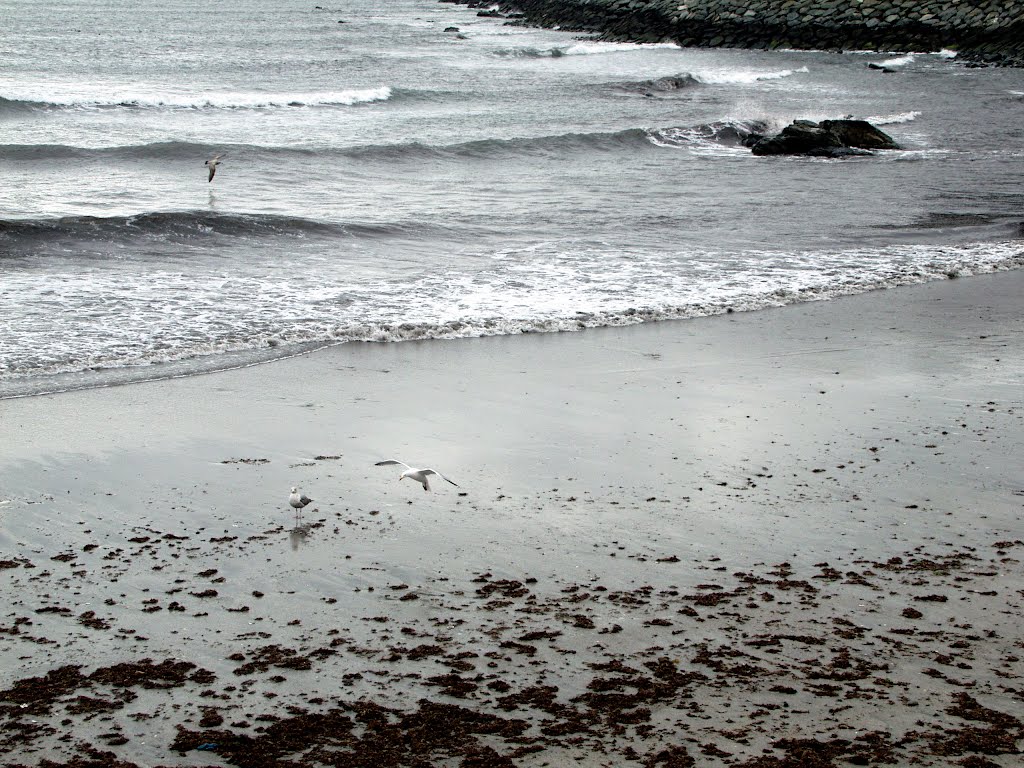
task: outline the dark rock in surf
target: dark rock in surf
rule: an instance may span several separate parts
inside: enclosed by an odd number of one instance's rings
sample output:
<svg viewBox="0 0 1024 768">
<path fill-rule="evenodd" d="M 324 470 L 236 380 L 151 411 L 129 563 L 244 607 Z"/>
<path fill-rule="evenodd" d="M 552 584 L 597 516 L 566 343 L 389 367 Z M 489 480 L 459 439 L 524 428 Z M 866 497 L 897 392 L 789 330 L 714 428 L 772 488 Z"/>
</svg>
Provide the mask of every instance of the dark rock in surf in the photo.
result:
<svg viewBox="0 0 1024 768">
<path fill-rule="evenodd" d="M 658 93 L 672 93 L 700 85 L 699 81 L 690 74 L 681 74 L 683 75 L 666 76 L 654 79 L 635 82 L 618 83 L 613 87 L 628 92 L 640 93 L 646 96 L 652 96 Z"/>
<path fill-rule="evenodd" d="M 873 63 L 868 63 L 867 68 L 880 71 L 884 73 L 894 73 L 897 71 L 885 66 Z"/>
<path fill-rule="evenodd" d="M 833 157 L 841 157 L 871 154 L 871 150 L 890 149 L 899 149 L 899 145 L 889 136 L 866 121 L 849 119 L 823 121 L 819 123 L 807 120 L 798 120 L 787 126 L 777 135 L 758 140 L 750 146 L 754 155 L 803 155 Z"/>
<path fill-rule="evenodd" d="M 650 90 L 659 91 L 674 91 L 698 85 L 699 81 L 690 74 L 675 76 L 667 76 L 648 81 L 646 84 Z"/>
<path fill-rule="evenodd" d="M 845 119 L 838 120 L 825 120 L 820 123 L 821 128 L 836 136 L 844 146 L 871 150 L 880 149 L 900 149 L 899 145 L 887 134 L 865 120 Z"/>
<path fill-rule="evenodd" d="M 755 155 L 808 154 L 812 151 L 839 147 L 843 146 L 837 137 L 825 130 L 817 123 L 807 120 L 796 120 L 775 136 L 762 139 L 752 146 L 752 150 Z"/>
</svg>

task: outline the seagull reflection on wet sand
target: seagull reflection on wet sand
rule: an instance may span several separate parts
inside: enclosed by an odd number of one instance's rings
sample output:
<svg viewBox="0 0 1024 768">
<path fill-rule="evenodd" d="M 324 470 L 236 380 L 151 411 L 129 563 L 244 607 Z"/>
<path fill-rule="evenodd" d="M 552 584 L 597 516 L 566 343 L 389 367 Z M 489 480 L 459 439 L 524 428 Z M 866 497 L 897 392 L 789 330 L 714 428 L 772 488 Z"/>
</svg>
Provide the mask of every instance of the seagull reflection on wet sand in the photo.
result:
<svg viewBox="0 0 1024 768">
<path fill-rule="evenodd" d="M 314 525 L 309 523 L 300 523 L 288 531 L 290 546 L 293 551 L 297 551 L 306 541 L 314 529 Z"/>
</svg>

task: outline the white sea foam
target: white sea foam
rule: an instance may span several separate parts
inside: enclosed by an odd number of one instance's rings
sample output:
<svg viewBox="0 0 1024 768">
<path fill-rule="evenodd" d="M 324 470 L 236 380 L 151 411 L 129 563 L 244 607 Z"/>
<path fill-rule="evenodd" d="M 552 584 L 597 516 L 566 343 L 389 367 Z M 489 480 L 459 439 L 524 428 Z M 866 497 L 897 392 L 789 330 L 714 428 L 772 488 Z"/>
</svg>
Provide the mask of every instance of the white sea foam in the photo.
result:
<svg viewBox="0 0 1024 768">
<path fill-rule="evenodd" d="M 602 55 L 665 48 L 676 49 L 680 47 L 674 43 L 643 43 L 592 41 L 582 41 L 567 45 L 559 45 L 548 47 L 538 47 L 528 46 L 498 49 L 492 52 L 499 56 L 518 58 L 558 58 L 564 56 L 579 56 Z"/>
<path fill-rule="evenodd" d="M 880 66 L 891 67 L 889 68 L 905 66 L 915 61 L 915 57 L 912 55 L 904 55 L 892 58 L 880 62 Z"/>
<path fill-rule="evenodd" d="M 923 113 L 919 111 L 908 111 L 910 112 L 899 113 L 888 115 L 876 115 L 863 118 L 869 122 L 876 125 L 882 125 L 908 123 L 913 121 Z"/>
<path fill-rule="evenodd" d="M 614 53 L 627 51 L 646 50 L 661 48 L 678 49 L 678 45 L 674 43 L 639 43 L 595 41 L 584 41 L 572 45 L 564 49 L 564 55 L 585 55 Z"/>
<path fill-rule="evenodd" d="M 693 72 L 693 76 L 700 82 L 710 85 L 751 84 L 756 82 L 780 79 L 789 77 L 795 74 L 808 73 L 809 69 L 805 66 L 796 69 L 787 69 L 775 71 L 727 70 L 710 70 Z"/>
<path fill-rule="evenodd" d="M 763 133 L 767 131 L 770 123 L 761 121 L 722 121 L 724 122 L 688 127 L 679 127 L 659 129 L 650 129 L 645 132 L 646 138 L 655 146 L 672 149 L 683 149 L 698 155 L 709 156 L 749 156 L 750 150 L 741 143 L 740 138 L 753 133 Z"/>
<path fill-rule="evenodd" d="M 38 280 L 31 271 L 13 273 L 0 290 L 0 299 L 9 304 L 16 295 L 21 311 L 0 340 L 0 382 L 13 382 L 25 377 L 193 360 L 234 352 L 286 354 L 289 349 L 349 341 L 391 342 L 415 339 L 454 338 L 572 330 L 710 315 L 732 310 L 752 310 L 949 277 L 1024 267 L 1024 247 L 1012 242 L 962 245 L 910 245 L 847 249 L 833 253 L 749 251 L 741 254 L 640 252 L 615 259 L 601 246 L 583 245 L 574 249 L 558 242 L 494 254 L 489 265 L 471 272 L 426 270 L 411 281 L 389 282 L 370 275 L 361 279 L 341 264 L 335 272 L 319 271 L 318 282 L 279 280 L 258 272 L 248 277 L 226 276 L 213 270 L 190 270 L 189 274 L 149 271 L 145 280 L 128 279 L 122 272 L 79 272 Z M 85 333 L 70 335 L 51 319 L 54 307 L 89 318 Z M 105 309 L 101 315 L 91 311 L 100 298 Z"/>
<path fill-rule="evenodd" d="M 280 108 L 284 107 L 349 106 L 361 103 L 388 100 L 392 94 L 392 89 L 386 86 L 328 91 L 290 92 L 231 91 L 181 91 L 162 89 L 156 86 L 81 83 L 77 84 L 57 84 L 45 87 L 29 86 L 0 82 L 0 98 L 47 104 L 64 107 L 96 108 L 111 107 L 199 109 L 203 108 L 242 109 Z"/>
</svg>

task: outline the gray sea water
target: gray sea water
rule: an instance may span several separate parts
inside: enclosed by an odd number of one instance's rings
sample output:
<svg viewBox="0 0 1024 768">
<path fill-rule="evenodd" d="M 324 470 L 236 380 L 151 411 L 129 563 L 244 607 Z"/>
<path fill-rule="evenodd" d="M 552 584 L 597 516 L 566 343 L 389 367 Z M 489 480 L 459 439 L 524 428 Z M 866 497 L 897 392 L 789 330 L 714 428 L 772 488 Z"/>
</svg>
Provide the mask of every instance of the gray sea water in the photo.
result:
<svg viewBox="0 0 1024 768">
<path fill-rule="evenodd" d="M 918 281 L 1024 266 L 1024 71 L 968 68 L 947 55 L 716 50 L 597 42 L 566 32 L 518 27 L 436 0 L 335 0 L 329 8 L 305 1 L 0 0 L 0 397 L 172 375 L 242 364 L 348 340 L 391 341 L 557 330 L 695 316 L 831 297 Z M 841 160 L 754 157 L 737 139 L 746 131 L 775 132 L 794 119 L 869 118 L 906 149 Z M 203 161 L 219 152 L 226 156 L 212 182 Z M 867 68 L 885 62 L 892 74 Z"/>
</svg>

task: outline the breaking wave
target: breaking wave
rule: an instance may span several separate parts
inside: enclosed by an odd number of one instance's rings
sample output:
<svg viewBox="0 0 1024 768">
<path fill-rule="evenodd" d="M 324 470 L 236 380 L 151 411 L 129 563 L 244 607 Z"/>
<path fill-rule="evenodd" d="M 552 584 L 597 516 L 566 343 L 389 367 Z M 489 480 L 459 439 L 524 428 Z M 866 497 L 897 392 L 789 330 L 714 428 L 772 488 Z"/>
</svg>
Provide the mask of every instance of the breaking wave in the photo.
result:
<svg viewBox="0 0 1024 768">
<path fill-rule="evenodd" d="M 278 237 L 300 238 L 337 236 L 379 238 L 425 234 L 430 226 L 404 222 L 391 224 L 335 223 L 291 216 L 251 213 L 220 213 L 201 211 L 146 212 L 135 215 L 106 217 L 78 216 L 16 220 L 0 220 L 0 244 L 7 246 L 13 254 L 20 248 L 34 248 L 46 242 L 77 243 L 156 241 L 187 242 L 193 241 L 208 242 L 210 236 L 259 238 Z"/>
<path fill-rule="evenodd" d="M 647 130 L 646 135 L 648 140 L 657 147 L 672 148 L 701 148 L 710 146 L 725 147 L 739 147 L 753 135 L 768 133 L 771 127 L 770 122 L 759 120 L 750 120 L 744 121 L 737 120 L 733 121 L 721 121 L 687 127 L 678 127 Z"/>
<path fill-rule="evenodd" d="M 864 119 L 873 124 L 877 125 L 900 124 L 914 121 L 918 117 L 922 114 L 920 111 L 912 111 L 908 112 L 887 115 L 869 116 Z"/>
<path fill-rule="evenodd" d="M 30 275 L 16 276 L 9 290 L 36 297 L 41 312 L 98 295 L 106 296 L 110 312 L 93 316 L 97 325 L 90 335 L 69 339 L 56 335 L 41 339 L 34 329 L 22 344 L 15 335 L 0 340 L 0 361 L 0 398 L 143 379 L 162 378 L 244 365 L 344 342 L 391 342 L 569 331 L 707 316 L 732 311 L 750 311 L 968 275 L 1024 268 L 1024 252 L 1019 241 L 944 246 L 922 245 L 849 249 L 834 253 L 753 251 L 742 254 L 725 270 L 715 254 L 689 254 L 685 270 L 676 259 L 655 259 L 638 272 L 628 265 L 610 271 L 604 253 L 563 253 L 556 264 L 542 258 L 526 264 L 517 251 L 497 257 L 492 268 L 478 274 L 428 271 L 419 276 L 415 290 L 402 282 L 355 283 L 348 277 L 311 284 L 308 280 L 242 279 L 222 275 L 162 274 L 141 297 L 122 275 L 92 273 L 36 285 Z M 167 324 L 169 311 L 182 322 Z"/>
<path fill-rule="evenodd" d="M 22 220 L 0 220 L 0 239 L 11 241 L 25 239 L 69 238 L 83 240 L 110 240 L 125 236 L 149 236 L 187 238 L 200 235 L 219 234 L 228 235 L 244 233 L 283 234 L 322 233 L 333 231 L 333 226 L 302 218 L 261 214 L 224 214 L 202 211 L 184 211 L 180 212 L 152 212 L 131 216 L 100 217 L 76 216 L 49 219 L 45 218 Z"/>
<path fill-rule="evenodd" d="M 624 147 L 644 147 L 644 129 L 637 128 L 611 132 L 573 133 L 533 137 L 491 138 L 446 145 L 436 145 L 414 142 L 324 148 L 245 145 L 218 145 L 187 142 L 161 142 L 148 144 L 94 148 L 63 145 L 0 145 L 0 158 L 9 161 L 35 161 L 49 159 L 164 161 L 181 161 L 194 162 L 195 158 L 217 153 L 226 153 L 233 158 L 252 158 L 264 162 L 277 157 L 346 157 L 366 161 L 385 161 L 427 159 L 466 159 L 529 155 L 544 155 L 570 152 L 609 151 Z"/>
<path fill-rule="evenodd" d="M 907 65 L 914 62 L 915 58 L 913 55 L 904 55 L 884 60 L 885 61 L 880 62 L 880 66 L 889 67 L 898 67 Z"/>
<path fill-rule="evenodd" d="M 571 44 L 547 47 L 536 47 L 528 46 L 501 48 L 493 51 L 493 55 L 500 57 L 523 58 L 556 58 L 564 56 L 578 56 L 608 54 L 618 53 L 628 51 L 649 50 L 657 48 L 679 49 L 675 43 L 641 43 L 598 41 L 581 41 Z"/>
<path fill-rule="evenodd" d="M 804 66 L 797 69 L 787 69 L 774 71 L 734 70 L 709 71 L 693 73 L 693 77 L 699 82 L 709 85 L 734 85 L 750 84 L 762 81 L 776 80 L 790 77 L 796 74 L 809 73 L 808 67 Z"/>
<path fill-rule="evenodd" d="M 241 92 L 163 92 L 128 88 L 92 89 L 88 92 L 77 89 L 61 93 L 24 94 L 16 98 L 0 96 L 0 114 L 34 110 L 75 109 L 222 109 L 231 110 L 315 107 L 338 107 L 390 100 L 396 92 L 387 85 L 373 88 L 287 93 Z"/>
</svg>

